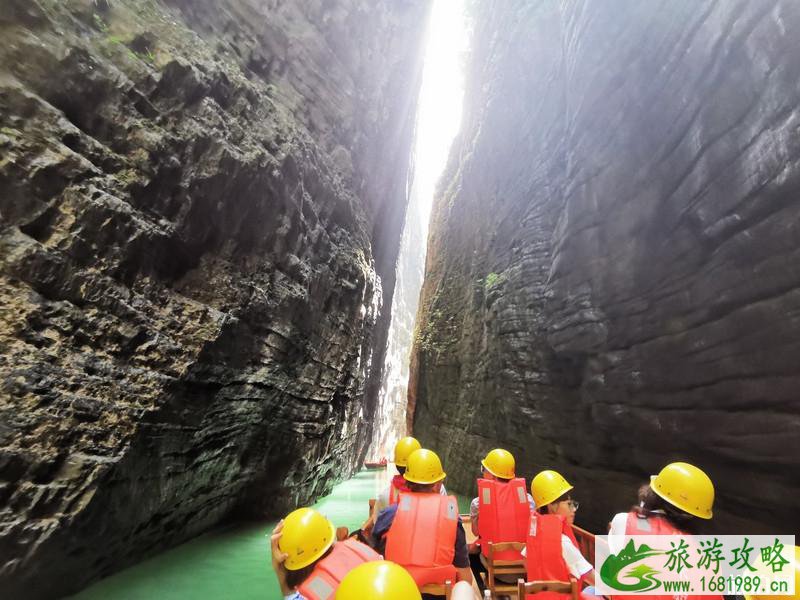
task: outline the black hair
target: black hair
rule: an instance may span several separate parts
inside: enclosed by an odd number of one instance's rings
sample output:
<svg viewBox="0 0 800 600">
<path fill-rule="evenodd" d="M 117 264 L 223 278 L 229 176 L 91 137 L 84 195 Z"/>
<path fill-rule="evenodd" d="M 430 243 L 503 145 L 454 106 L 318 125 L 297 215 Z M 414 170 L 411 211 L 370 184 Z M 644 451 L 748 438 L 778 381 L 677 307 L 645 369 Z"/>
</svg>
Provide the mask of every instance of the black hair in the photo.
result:
<svg viewBox="0 0 800 600">
<path fill-rule="evenodd" d="M 481 473 L 484 477 L 486 472 L 490 473 L 495 479 L 496 480 L 503 483 L 507 483 L 511 481 L 513 478 L 503 478 L 495 475 L 489 471 L 482 463 L 481 466 Z"/>
<path fill-rule="evenodd" d="M 402 475 L 406 472 L 406 467 L 404 466 L 396 466 L 396 468 L 399 474 Z"/>
<path fill-rule="evenodd" d="M 295 589 L 307 580 L 319 562 L 328 556 L 332 550 L 333 545 L 318 559 L 309 565 L 297 570 L 286 570 L 286 583 L 290 589 Z"/>
<path fill-rule="evenodd" d="M 407 486 L 410 491 L 418 493 L 432 492 L 437 482 L 432 484 L 423 484 L 407 481 Z"/>
<path fill-rule="evenodd" d="M 550 502 L 542 506 L 537 506 L 536 509 L 540 514 L 544 515 L 549 514 L 548 505 L 554 503 L 559 502 L 565 500 L 569 498 L 569 490 L 563 494 Z"/>
<path fill-rule="evenodd" d="M 701 524 L 700 519 L 676 507 L 662 498 L 654 491 L 650 485 L 644 485 L 640 487 L 638 495 L 639 501 L 638 505 L 631 509 L 640 516 L 645 518 L 653 516 L 665 518 L 673 527 L 685 533 L 694 534 L 698 534 L 701 528 Z"/>
</svg>

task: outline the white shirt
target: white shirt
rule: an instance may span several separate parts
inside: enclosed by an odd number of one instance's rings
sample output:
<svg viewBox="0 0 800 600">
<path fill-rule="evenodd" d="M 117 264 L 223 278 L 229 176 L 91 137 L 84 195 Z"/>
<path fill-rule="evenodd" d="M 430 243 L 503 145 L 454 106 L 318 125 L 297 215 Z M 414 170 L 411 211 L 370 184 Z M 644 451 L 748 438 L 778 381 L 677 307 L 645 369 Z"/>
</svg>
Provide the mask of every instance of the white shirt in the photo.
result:
<svg viewBox="0 0 800 600">
<path fill-rule="evenodd" d="M 613 518 L 610 525 L 608 541 L 610 552 L 617 555 L 624 547 L 625 543 L 625 537 L 627 525 L 628 513 L 618 513 Z"/>
<path fill-rule="evenodd" d="M 561 541 L 562 557 L 571 575 L 577 579 L 589 572 L 593 569 L 592 565 L 584 558 L 580 551 L 565 534 L 561 534 Z M 526 557 L 526 548 L 523 548 L 522 555 Z"/>
<path fill-rule="evenodd" d="M 616 554 L 620 552 L 624 547 L 626 543 L 626 536 L 628 513 L 618 513 L 613 518 L 610 524 L 608 542 L 611 553 Z M 664 514 L 663 510 L 654 510 L 653 513 L 660 514 Z"/>
</svg>

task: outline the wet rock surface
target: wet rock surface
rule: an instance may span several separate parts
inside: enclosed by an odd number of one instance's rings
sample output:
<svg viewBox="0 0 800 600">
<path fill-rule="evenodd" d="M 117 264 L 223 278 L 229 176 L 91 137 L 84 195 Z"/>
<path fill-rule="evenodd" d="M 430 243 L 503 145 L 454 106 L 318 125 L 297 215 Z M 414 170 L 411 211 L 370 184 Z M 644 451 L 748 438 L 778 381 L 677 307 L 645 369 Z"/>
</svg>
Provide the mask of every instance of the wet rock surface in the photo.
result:
<svg viewBox="0 0 800 600">
<path fill-rule="evenodd" d="M 55 597 L 198 533 L 232 514 L 277 514 L 317 496 L 361 462 L 369 440 L 406 200 L 406 181 L 427 6 L 421 2 L 319 2 L 193 1 L 1 0 L 0 5 L 0 497 L 0 585 L 7 597 Z"/>
<path fill-rule="evenodd" d="M 785 0 L 775 2 L 663 3 L 542 2 L 488 2 L 480 8 L 469 75 L 464 125 L 435 206 L 409 393 L 414 431 L 424 443 L 442 451 L 450 489 L 472 491 L 480 455 L 499 444 L 515 453 L 526 477 L 544 468 L 557 468 L 575 485 L 579 523 L 603 533 L 611 515 L 634 504 L 638 485 L 667 462 L 682 458 L 702 466 L 716 483 L 717 499 L 713 529 L 720 532 L 793 532 L 800 529 L 796 498 L 800 492 L 800 404 L 798 400 L 800 331 L 800 135 L 800 48 L 791 32 L 800 26 L 800 4 Z"/>
</svg>

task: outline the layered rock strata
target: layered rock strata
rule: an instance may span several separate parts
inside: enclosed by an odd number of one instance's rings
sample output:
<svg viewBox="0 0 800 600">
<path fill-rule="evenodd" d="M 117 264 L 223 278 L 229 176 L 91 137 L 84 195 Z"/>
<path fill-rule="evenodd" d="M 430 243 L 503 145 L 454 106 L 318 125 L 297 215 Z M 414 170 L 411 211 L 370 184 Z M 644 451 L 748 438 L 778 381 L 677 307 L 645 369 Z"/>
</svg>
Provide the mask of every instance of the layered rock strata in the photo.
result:
<svg viewBox="0 0 800 600">
<path fill-rule="evenodd" d="M 248 0 L 1 0 L 0 9 L 0 579 L 5 597 L 53 597 L 198 533 L 231 514 L 276 514 L 316 497 L 360 463 L 370 438 L 406 199 L 407 174 L 427 5 L 423 2 L 384 0 L 367 5 L 354 0 L 280 2 Z"/>
<path fill-rule="evenodd" d="M 718 489 L 713 529 L 722 533 L 800 531 L 796 499 L 800 493 L 800 403 L 798 399 L 800 330 L 800 49 L 792 32 L 800 26 L 800 5 L 790 0 L 763 2 L 567 2 L 485 2 L 478 9 L 463 125 L 435 206 L 409 393 L 413 430 L 425 444 L 442 451 L 450 488 L 471 493 L 480 455 L 497 445 L 513 450 L 526 477 L 544 468 L 559 468 L 575 486 L 573 496 L 582 502 L 577 522 L 603 533 L 611 515 L 634 504 L 638 485 L 668 461 L 684 458 L 705 468 Z"/>
</svg>

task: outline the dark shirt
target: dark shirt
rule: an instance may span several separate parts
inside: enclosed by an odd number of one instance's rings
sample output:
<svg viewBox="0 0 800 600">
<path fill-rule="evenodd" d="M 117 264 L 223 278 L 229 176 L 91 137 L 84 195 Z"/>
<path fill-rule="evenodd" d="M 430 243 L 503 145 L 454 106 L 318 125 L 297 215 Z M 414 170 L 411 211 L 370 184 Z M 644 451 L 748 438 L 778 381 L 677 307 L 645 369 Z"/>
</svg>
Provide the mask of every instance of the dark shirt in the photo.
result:
<svg viewBox="0 0 800 600">
<path fill-rule="evenodd" d="M 385 556 L 385 550 L 386 542 L 385 535 L 389 530 L 393 522 L 397 509 L 398 505 L 394 505 L 384 509 L 379 513 L 373 528 L 371 542 L 374 549 L 380 554 Z M 465 531 L 459 517 L 457 525 L 455 544 L 455 552 L 452 564 L 458 568 L 464 568 L 470 565 Z"/>
</svg>

